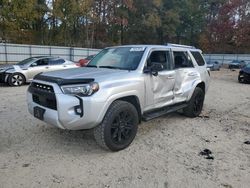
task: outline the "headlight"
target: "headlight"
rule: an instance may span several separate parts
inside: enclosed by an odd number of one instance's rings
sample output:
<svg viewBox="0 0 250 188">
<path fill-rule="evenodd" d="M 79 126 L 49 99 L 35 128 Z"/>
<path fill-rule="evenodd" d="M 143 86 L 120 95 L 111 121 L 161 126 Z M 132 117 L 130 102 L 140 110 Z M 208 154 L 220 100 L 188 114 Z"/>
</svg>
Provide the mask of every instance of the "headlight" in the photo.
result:
<svg viewBox="0 0 250 188">
<path fill-rule="evenodd" d="M 61 88 L 64 94 L 76 95 L 83 96 L 90 96 L 99 90 L 99 86 L 98 83 L 94 82 L 89 84 L 73 85 L 69 85 L 61 86 Z"/>
</svg>

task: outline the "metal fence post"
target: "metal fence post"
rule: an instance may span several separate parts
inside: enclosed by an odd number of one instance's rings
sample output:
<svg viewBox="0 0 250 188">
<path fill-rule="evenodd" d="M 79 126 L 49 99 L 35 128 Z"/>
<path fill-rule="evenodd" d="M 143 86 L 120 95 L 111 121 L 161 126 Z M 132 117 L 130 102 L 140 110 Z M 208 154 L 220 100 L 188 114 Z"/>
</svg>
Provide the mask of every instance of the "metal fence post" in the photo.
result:
<svg viewBox="0 0 250 188">
<path fill-rule="evenodd" d="M 31 45 L 29 45 L 29 54 L 31 58 L 32 56 L 32 52 Z"/>
<path fill-rule="evenodd" d="M 74 61 L 74 48 L 72 46 L 70 49 L 70 55 L 69 53 L 70 59 L 70 61 Z"/>
<path fill-rule="evenodd" d="M 5 63 L 7 64 L 8 63 L 8 59 L 7 48 L 7 44 L 5 42 Z"/>
</svg>

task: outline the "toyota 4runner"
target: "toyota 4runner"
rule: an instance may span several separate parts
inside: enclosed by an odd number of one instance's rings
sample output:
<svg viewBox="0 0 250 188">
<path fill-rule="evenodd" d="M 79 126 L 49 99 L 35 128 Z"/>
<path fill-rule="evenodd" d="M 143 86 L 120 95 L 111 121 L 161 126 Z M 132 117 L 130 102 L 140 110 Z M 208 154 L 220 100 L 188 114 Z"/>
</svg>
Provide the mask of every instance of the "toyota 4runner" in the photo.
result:
<svg viewBox="0 0 250 188">
<path fill-rule="evenodd" d="M 196 117 L 201 113 L 205 96 L 209 83 L 209 74 L 204 59 L 200 50 L 190 46 L 171 44 L 166 45 L 136 45 L 112 47 L 106 48 L 94 57 L 86 67 L 42 73 L 37 75 L 29 86 L 27 93 L 27 100 L 29 112 L 37 118 L 47 123 L 63 129 L 77 130 L 94 128 L 94 136 L 98 144 L 103 147 L 110 150 L 115 151 L 121 150 L 129 146 L 135 137 L 137 132 L 138 124 L 142 121 L 146 121 L 174 111 L 181 110 L 183 114 L 189 117 Z"/>
</svg>

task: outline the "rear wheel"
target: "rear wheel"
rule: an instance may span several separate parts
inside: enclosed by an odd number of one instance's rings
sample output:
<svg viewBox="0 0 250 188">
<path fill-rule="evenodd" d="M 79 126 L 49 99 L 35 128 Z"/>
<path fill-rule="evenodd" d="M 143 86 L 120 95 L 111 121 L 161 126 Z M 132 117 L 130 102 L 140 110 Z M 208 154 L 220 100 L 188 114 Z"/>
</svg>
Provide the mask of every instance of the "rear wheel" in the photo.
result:
<svg viewBox="0 0 250 188">
<path fill-rule="evenodd" d="M 106 113 L 104 118 L 101 124 L 94 129 L 94 136 L 98 144 L 102 147 L 108 149 L 112 151 L 118 151 L 124 149 L 130 145 L 134 139 L 136 135 L 139 121 L 138 114 L 138 113 L 135 107 L 130 103 L 123 101 L 118 101 L 120 100 L 113 102 Z"/>
<path fill-rule="evenodd" d="M 20 86 L 24 84 L 25 82 L 25 78 L 22 74 L 18 73 L 14 73 L 10 75 L 8 79 L 8 84 L 11 86 Z"/>
<path fill-rule="evenodd" d="M 183 109 L 184 114 L 189 117 L 195 117 L 199 116 L 202 110 L 204 101 L 205 95 L 204 91 L 202 89 L 198 87 L 196 87 L 191 98 L 187 107 Z"/>
</svg>

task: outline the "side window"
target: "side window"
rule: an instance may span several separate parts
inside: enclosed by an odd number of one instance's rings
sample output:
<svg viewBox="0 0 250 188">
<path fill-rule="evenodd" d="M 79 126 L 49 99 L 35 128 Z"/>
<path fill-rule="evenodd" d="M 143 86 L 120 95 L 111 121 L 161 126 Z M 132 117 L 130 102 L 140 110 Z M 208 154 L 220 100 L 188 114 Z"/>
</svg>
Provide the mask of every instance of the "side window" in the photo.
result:
<svg viewBox="0 0 250 188">
<path fill-rule="evenodd" d="M 152 65 L 154 63 L 161 63 L 163 66 L 165 71 L 166 70 L 171 70 L 170 55 L 171 54 L 167 51 L 153 51 L 150 55 L 149 59 L 148 57 L 147 65 L 148 67 Z"/>
<path fill-rule="evenodd" d="M 205 65 L 205 63 L 204 59 L 203 59 L 201 54 L 199 53 L 201 52 L 191 52 L 198 65 L 201 66 Z M 216 61 L 215 64 L 218 64 Z"/>
<path fill-rule="evenodd" d="M 191 59 L 187 52 L 174 52 L 174 57 L 175 69 L 181 68 L 185 68 L 194 67 Z"/>
<path fill-rule="evenodd" d="M 48 65 L 48 59 L 41 59 L 35 62 L 37 63 L 36 66 L 44 66 Z"/>
<path fill-rule="evenodd" d="M 52 65 L 62 65 L 65 61 L 62 59 L 49 59 L 49 64 Z"/>
</svg>

